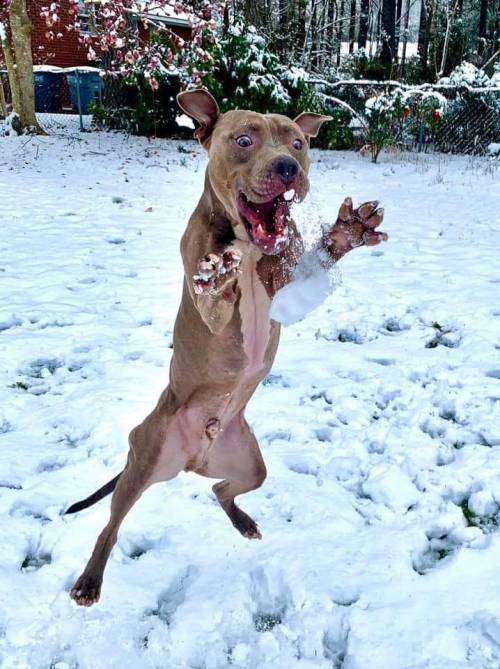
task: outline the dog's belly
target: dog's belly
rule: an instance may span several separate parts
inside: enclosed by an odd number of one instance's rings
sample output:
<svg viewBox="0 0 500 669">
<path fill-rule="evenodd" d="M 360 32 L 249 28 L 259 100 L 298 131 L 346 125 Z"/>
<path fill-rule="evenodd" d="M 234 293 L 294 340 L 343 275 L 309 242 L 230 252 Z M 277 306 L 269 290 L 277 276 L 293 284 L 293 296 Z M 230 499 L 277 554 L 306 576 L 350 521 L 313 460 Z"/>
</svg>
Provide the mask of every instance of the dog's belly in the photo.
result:
<svg viewBox="0 0 500 669">
<path fill-rule="evenodd" d="M 160 412 L 170 413 L 168 434 L 160 451 L 156 472 L 160 479 L 169 468 L 171 444 L 175 444 L 177 449 L 184 453 L 187 461 L 185 469 L 196 470 L 203 466 L 210 448 L 236 415 L 243 410 L 258 385 L 271 368 L 279 339 L 279 325 L 269 317 L 271 301 L 256 269 L 257 259 L 250 254 L 238 282 L 240 295 L 233 319 L 219 336 L 207 335 L 206 329 L 198 321 L 199 316 L 190 310 L 180 312 L 181 330 L 190 336 L 174 342 L 174 355 L 170 375 L 172 403 L 160 400 Z"/>
</svg>

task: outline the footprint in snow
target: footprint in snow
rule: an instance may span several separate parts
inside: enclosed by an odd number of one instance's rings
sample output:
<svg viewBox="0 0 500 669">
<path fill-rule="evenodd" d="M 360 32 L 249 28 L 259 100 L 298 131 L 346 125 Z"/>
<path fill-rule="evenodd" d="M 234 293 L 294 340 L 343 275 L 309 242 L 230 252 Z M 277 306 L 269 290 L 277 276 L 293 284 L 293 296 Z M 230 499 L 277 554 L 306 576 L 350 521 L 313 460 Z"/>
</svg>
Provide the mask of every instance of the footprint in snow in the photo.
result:
<svg viewBox="0 0 500 669">
<path fill-rule="evenodd" d="M 288 608 L 292 601 L 292 597 L 288 587 L 285 584 L 281 572 L 274 570 L 268 570 L 268 574 L 263 568 L 257 568 L 250 572 L 250 588 L 252 599 L 255 605 L 253 616 L 254 627 L 257 632 L 268 632 L 283 622 Z"/>
<path fill-rule="evenodd" d="M 392 358 L 383 358 L 368 357 L 364 358 L 369 362 L 372 362 L 379 365 L 384 366 L 391 366 L 395 364 L 396 360 Z"/>
<path fill-rule="evenodd" d="M 52 560 L 51 554 L 46 552 L 41 551 L 39 552 L 29 552 L 25 557 L 21 565 L 21 572 L 32 572 L 37 571 L 41 568 L 46 565 L 51 564 Z"/>
<path fill-rule="evenodd" d="M 21 326 L 23 322 L 22 319 L 14 314 L 12 316 L 4 320 L 0 321 L 0 332 L 3 331 L 20 326 Z"/>
<path fill-rule="evenodd" d="M 186 598 L 187 591 L 196 578 L 199 570 L 193 565 L 189 565 L 178 573 L 166 590 L 165 589 L 158 598 L 156 607 L 147 611 L 145 616 L 156 616 L 169 627 L 177 610 L 182 604 Z"/>
</svg>

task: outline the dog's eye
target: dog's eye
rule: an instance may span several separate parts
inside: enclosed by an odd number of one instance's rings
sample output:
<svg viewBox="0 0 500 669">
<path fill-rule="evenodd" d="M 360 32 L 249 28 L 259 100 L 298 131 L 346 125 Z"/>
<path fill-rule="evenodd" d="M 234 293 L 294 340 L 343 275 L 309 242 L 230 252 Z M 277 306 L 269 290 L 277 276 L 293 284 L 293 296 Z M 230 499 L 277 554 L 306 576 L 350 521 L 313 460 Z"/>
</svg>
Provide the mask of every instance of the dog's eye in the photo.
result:
<svg viewBox="0 0 500 669">
<path fill-rule="evenodd" d="M 245 148 L 250 147 L 253 143 L 251 139 L 248 135 L 242 135 L 238 137 L 235 140 L 239 147 Z"/>
<path fill-rule="evenodd" d="M 297 150 L 301 150 L 303 146 L 303 144 L 302 140 L 297 138 L 298 139 L 294 139 L 292 143 L 293 147 Z"/>
</svg>

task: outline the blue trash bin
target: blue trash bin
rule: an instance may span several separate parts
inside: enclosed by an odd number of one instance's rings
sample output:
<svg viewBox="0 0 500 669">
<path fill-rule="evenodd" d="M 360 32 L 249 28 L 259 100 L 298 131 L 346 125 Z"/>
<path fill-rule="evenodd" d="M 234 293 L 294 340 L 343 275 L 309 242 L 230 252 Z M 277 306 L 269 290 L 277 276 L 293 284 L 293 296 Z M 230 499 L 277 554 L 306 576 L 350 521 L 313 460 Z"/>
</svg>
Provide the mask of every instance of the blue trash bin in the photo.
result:
<svg viewBox="0 0 500 669">
<path fill-rule="evenodd" d="M 38 112 L 53 113 L 57 113 L 61 111 L 62 93 L 62 72 L 52 71 L 34 71 L 35 95 L 35 110 Z"/>
<path fill-rule="evenodd" d="M 88 107 L 91 100 L 95 99 L 99 99 L 102 83 L 99 71 L 92 71 L 76 69 L 67 73 L 67 79 L 70 91 L 71 100 L 72 104 L 76 111 L 79 111 L 78 88 L 79 86 L 79 92 L 81 108 L 81 114 L 89 114 Z"/>
</svg>

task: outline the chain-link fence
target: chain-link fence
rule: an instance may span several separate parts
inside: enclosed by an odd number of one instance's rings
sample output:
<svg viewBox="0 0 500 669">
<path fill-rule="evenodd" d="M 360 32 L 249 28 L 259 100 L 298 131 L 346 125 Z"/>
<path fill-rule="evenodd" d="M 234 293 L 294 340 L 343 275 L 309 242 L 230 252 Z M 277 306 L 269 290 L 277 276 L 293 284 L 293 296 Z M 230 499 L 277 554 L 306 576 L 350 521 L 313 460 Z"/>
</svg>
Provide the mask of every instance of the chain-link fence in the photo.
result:
<svg viewBox="0 0 500 669">
<path fill-rule="evenodd" d="M 93 105 L 100 100 L 102 92 L 102 85 L 99 70 L 88 67 L 60 68 L 48 66 L 35 66 L 34 71 L 35 109 L 38 120 L 42 128 L 51 134 L 75 134 L 81 131 L 91 130 Z M 12 109 L 11 93 L 6 70 L 0 70 L 0 117 L 6 117 Z"/>
<path fill-rule="evenodd" d="M 480 155 L 486 155 L 499 150 L 494 146 L 500 144 L 500 87 L 474 88 L 470 86 L 434 85 L 407 86 L 398 82 L 381 82 L 349 80 L 332 83 L 320 80 L 312 80 L 323 94 L 325 101 L 332 109 L 342 104 L 353 113 L 352 125 L 360 137 L 366 136 L 364 120 L 367 116 L 366 101 L 377 96 L 389 95 L 399 90 L 411 94 L 424 96 L 434 92 L 444 97 L 446 103 L 439 120 L 431 125 L 422 120 L 403 136 L 397 138 L 397 144 L 406 150 L 426 151 L 431 150 L 441 152 Z"/>
<path fill-rule="evenodd" d="M 396 139 L 396 144 L 403 149 L 413 151 L 433 151 L 477 155 L 500 154 L 500 87 L 474 88 L 470 86 L 434 85 L 407 86 L 398 82 L 379 82 L 360 80 L 330 82 L 310 79 L 323 94 L 326 105 L 333 110 L 341 104 L 352 112 L 350 125 L 354 135 L 353 148 L 359 148 L 366 139 L 366 127 L 361 120 L 366 118 L 366 102 L 375 96 L 391 94 L 398 90 L 423 95 L 435 92 L 447 100 L 439 121 L 430 125 L 424 121 L 410 125 L 410 129 Z M 174 89 L 178 82 L 162 96 L 146 87 L 148 98 L 140 89 L 123 85 L 120 81 L 102 79 L 99 70 L 89 67 L 81 67 L 64 69 L 47 66 L 35 67 L 35 99 L 37 116 L 42 127 L 51 134 L 74 134 L 92 129 L 94 112 L 97 125 L 153 136 L 166 135 L 179 131 L 176 121 L 177 112 Z M 8 114 L 12 107 L 7 73 L 0 70 L 0 117 Z M 106 120 L 102 119 L 103 103 L 106 110 Z"/>
</svg>

